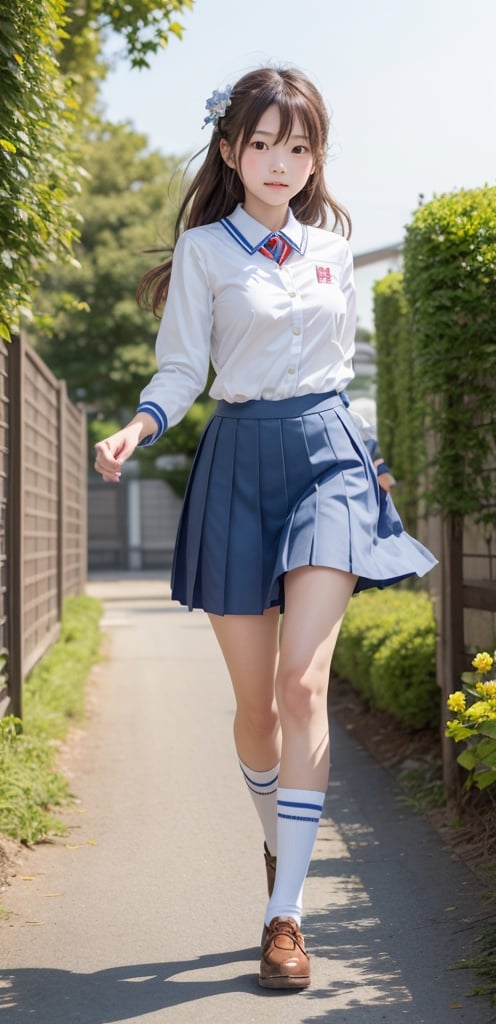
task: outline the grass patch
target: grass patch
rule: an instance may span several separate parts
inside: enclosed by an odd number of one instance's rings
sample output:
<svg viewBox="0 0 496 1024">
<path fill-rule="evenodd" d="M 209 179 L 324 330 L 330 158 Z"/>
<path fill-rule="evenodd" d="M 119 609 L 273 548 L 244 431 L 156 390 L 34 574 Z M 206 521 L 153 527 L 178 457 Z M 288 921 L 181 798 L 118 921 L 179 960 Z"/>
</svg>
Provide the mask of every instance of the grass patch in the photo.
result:
<svg viewBox="0 0 496 1024">
<path fill-rule="evenodd" d="M 71 723 L 81 718 L 84 710 L 85 686 L 90 669 L 99 657 L 101 638 L 99 623 L 102 611 L 100 601 L 84 596 L 67 598 L 64 605 L 60 638 L 34 668 L 24 684 L 24 720 L 9 716 L 0 721 L 0 832 L 29 846 L 51 835 L 60 834 L 64 827 L 53 813 L 53 809 L 64 804 L 70 797 L 67 781 L 54 767 L 58 749 Z"/>
<path fill-rule="evenodd" d="M 408 760 L 398 773 L 398 782 L 403 792 L 402 802 L 417 812 L 423 813 L 432 809 L 443 807 L 445 802 L 442 772 L 442 765 L 441 756 L 433 753 L 424 757 L 417 759 Z"/>
<path fill-rule="evenodd" d="M 477 952 L 472 956 L 463 960 L 455 965 L 455 969 L 470 969 L 480 978 L 480 982 L 469 995 L 476 996 L 485 996 L 490 1000 L 491 1006 L 496 1007 L 496 954 L 495 950 L 496 936 L 496 923 L 492 921 L 474 941 L 474 946 L 477 946 Z"/>
</svg>

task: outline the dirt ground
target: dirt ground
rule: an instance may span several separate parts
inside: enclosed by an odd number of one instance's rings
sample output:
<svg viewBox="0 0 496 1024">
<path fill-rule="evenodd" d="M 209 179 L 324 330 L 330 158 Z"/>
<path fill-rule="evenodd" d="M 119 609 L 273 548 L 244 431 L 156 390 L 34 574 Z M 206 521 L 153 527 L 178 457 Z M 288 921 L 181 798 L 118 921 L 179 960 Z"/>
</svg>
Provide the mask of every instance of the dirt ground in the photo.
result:
<svg viewBox="0 0 496 1024">
<path fill-rule="evenodd" d="M 496 800 L 488 792 L 461 793 L 459 806 L 446 806 L 443 796 L 440 739 L 438 729 L 427 729 L 417 732 L 401 727 L 390 714 L 370 709 L 346 681 L 333 678 L 330 693 L 330 714 L 335 716 L 341 724 L 377 762 L 394 776 L 404 793 L 404 799 L 427 817 L 446 842 L 475 872 L 487 881 L 488 875 L 494 880 L 496 860 Z"/>
</svg>

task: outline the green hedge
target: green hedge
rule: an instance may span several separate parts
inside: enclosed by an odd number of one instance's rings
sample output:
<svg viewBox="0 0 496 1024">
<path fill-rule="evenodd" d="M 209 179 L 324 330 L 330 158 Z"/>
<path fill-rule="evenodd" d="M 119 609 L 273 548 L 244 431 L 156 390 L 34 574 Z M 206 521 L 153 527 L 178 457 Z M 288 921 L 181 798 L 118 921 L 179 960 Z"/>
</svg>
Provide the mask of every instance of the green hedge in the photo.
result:
<svg viewBox="0 0 496 1024">
<path fill-rule="evenodd" d="M 374 312 L 376 335 L 377 367 L 377 400 L 378 434 L 381 450 L 399 484 L 393 497 L 407 529 L 415 535 L 417 529 L 419 478 L 425 459 L 422 428 L 423 420 L 409 319 L 408 306 L 404 292 L 403 275 L 399 273 L 391 273 L 374 285 Z"/>
<path fill-rule="evenodd" d="M 496 445 L 495 379 L 496 371 L 496 186 L 439 196 L 417 210 L 407 232 L 404 253 L 404 279 L 415 355 L 416 379 L 423 403 L 426 428 L 432 432 L 432 448 L 428 500 L 432 510 L 455 517 L 474 515 L 481 521 L 494 522 L 494 460 Z"/>
<path fill-rule="evenodd" d="M 80 171 L 74 151 L 74 142 L 79 114 L 77 98 L 61 75 L 57 57 L 60 50 L 64 21 L 65 0 L 3 0 L 0 22 L 0 73 L 2 80 L 0 100 L 0 337 L 10 340 L 10 329 L 17 329 L 21 306 L 29 306 L 37 277 L 49 263 L 61 259 L 72 259 L 72 245 L 77 233 L 78 222 L 74 208 L 74 199 L 80 186 Z"/>
<path fill-rule="evenodd" d="M 346 613 L 334 656 L 333 670 L 352 685 L 373 707 L 388 712 L 409 728 L 418 729 L 438 725 L 440 721 L 440 692 L 436 682 L 435 650 L 436 634 L 431 601 L 426 593 L 394 589 L 383 591 L 368 591 L 353 598 Z"/>
</svg>

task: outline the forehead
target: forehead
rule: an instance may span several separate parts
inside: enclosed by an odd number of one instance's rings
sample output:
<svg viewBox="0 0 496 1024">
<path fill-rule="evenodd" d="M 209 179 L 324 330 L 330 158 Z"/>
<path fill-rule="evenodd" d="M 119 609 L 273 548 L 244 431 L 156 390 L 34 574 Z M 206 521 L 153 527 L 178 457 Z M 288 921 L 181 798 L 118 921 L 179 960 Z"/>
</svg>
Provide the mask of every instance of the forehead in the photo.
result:
<svg viewBox="0 0 496 1024">
<path fill-rule="evenodd" d="M 266 109 L 257 122 L 254 132 L 266 133 L 277 136 L 279 135 L 281 128 L 281 114 L 277 104 L 273 104 Z M 295 114 L 292 119 L 290 130 L 291 135 L 298 135 L 302 137 L 306 137 L 307 133 L 303 124 L 299 117 Z"/>
</svg>

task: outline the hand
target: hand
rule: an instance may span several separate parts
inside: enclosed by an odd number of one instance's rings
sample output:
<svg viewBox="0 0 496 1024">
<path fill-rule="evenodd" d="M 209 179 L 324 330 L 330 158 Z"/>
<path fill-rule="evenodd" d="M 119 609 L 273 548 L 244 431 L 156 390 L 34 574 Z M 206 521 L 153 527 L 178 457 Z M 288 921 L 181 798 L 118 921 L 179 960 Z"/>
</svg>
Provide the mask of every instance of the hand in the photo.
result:
<svg viewBox="0 0 496 1024">
<path fill-rule="evenodd" d="M 380 486 L 385 492 L 389 493 L 391 489 L 396 483 L 395 479 L 390 472 L 386 472 L 378 475 L 378 481 Z"/>
<path fill-rule="evenodd" d="M 124 428 L 95 445 L 96 457 L 94 466 L 96 471 L 101 474 L 104 482 L 119 482 L 123 463 L 132 455 L 139 441 L 142 428 L 141 422 L 133 421 Z"/>
</svg>

